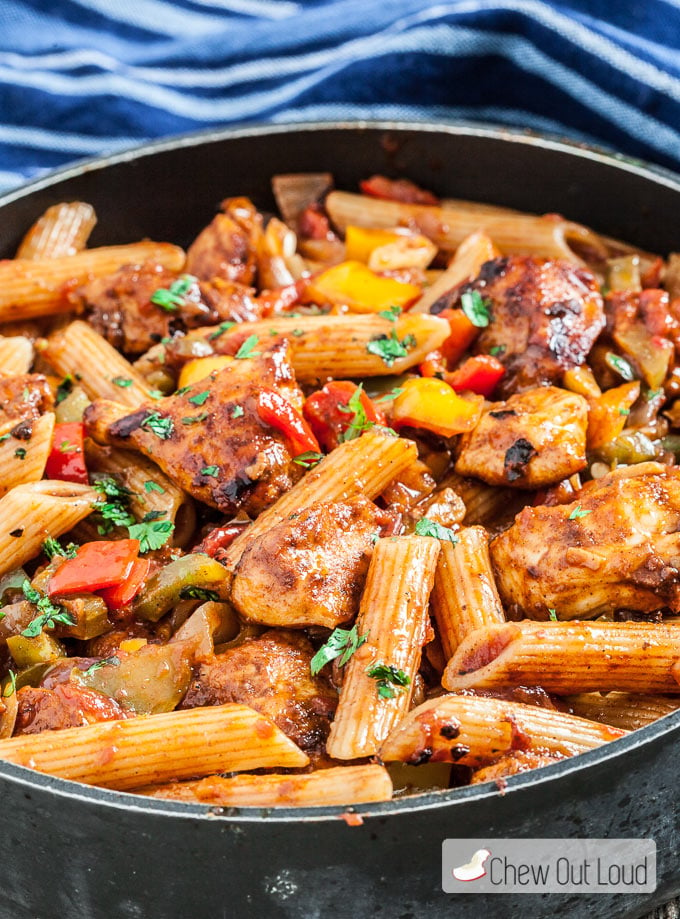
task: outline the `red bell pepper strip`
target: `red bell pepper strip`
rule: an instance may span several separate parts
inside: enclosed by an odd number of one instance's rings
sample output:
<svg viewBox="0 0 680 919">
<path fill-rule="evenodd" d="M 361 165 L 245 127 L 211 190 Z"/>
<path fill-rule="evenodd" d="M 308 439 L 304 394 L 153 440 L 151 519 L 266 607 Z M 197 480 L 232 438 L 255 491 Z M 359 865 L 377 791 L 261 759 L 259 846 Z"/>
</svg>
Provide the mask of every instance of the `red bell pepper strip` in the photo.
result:
<svg viewBox="0 0 680 919">
<path fill-rule="evenodd" d="M 140 544 L 137 539 L 124 539 L 113 541 L 96 541 L 83 544 L 78 550 L 74 558 L 65 560 L 51 577 L 47 585 L 48 596 L 94 591 L 119 585 L 129 577 L 134 562 L 138 556 Z"/>
<path fill-rule="evenodd" d="M 219 553 L 227 549 L 236 538 L 249 525 L 248 521 L 239 522 L 237 521 L 222 527 L 217 527 L 208 532 L 199 544 L 192 549 L 193 553 L 203 552 L 210 556 L 219 560 Z"/>
<path fill-rule="evenodd" d="M 84 457 L 84 425 L 78 422 L 57 424 L 54 428 L 51 451 L 48 457 L 45 470 L 46 478 L 76 482 L 82 484 L 88 484 L 88 475 Z"/>
<path fill-rule="evenodd" d="M 100 589 L 99 594 L 105 601 L 109 610 L 118 611 L 128 605 L 140 591 L 148 575 L 151 563 L 149 558 L 137 558 L 133 563 L 128 577 L 118 585 L 107 588 Z"/>
<path fill-rule="evenodd" d="M 421 188 L 409 180 L 403 178 L 394 180 L 381 175 L 373 175 L 372 177 L 359 183 L 362 193 L 374 197 L 407 203 L 427 205 L 439 205 L 439 199 L 431 192 Z"/>
<path fill-rule="evenodd" d="M 349 381 L 334 381 L 327 384 L 320 390 L 310 395 L 305 402 L 303 412 L 319 442 L 326 451 L 334 449 L 340 442 L 341 435 L 347 431 L 354 419 L 353 412 L 345 410 L 349 402 L 358 389 L 357 385 Z M 365 414 L 367 423 L 385 425 L 385 416 L 381 410 L 376 407 L 368 395 L 362 389 L 359 403 Z"/>
<path fill-rule="evenodd" d="M 418 369 L 422 377 L 441 377 L 447 370 L 441 351 L 437 350 L 429 353 L 422 362 L 418 365 Z"/>
<path fill-rule="evenodd" d="M 461 309 L 444 309 L 438 315 L 449 322 L 450 334 L 440 347 L 441 351 L 450 368 L 455 366 L 480 333 L 480 329 L 472 323 Z"/>
<path fill-rule="evenodd" d="M 281 432 L 288 443 L 292 457 L 308 452 L 319 452 L 319 445 L 309 426 L 301 414 L 294 408 L 292 404 L 277 392 L 273 390 L 261 390 L 258 396 L 257 411 L 261 420 Z"/>
<path fill-rule="evenodd" d="M 496 386 L 505 373 L 505 368 L 498 359 L 490 355 L 478 355 L 467 359 L 456 371 L 445 375 L 446 382 L 458 393 L 470 391 L 487 398 L 491 396 Z"/>
<path fill-rule="evenodd" d="M 288 309 L 299 302 L 306 288 L 307 279 L 301 279 L 289 285 L 271 290 L 264 290 L 257 298 L 257 303 L 261 306 L 263 318 L 280 313 L 284 313 Z"/>
</svg>

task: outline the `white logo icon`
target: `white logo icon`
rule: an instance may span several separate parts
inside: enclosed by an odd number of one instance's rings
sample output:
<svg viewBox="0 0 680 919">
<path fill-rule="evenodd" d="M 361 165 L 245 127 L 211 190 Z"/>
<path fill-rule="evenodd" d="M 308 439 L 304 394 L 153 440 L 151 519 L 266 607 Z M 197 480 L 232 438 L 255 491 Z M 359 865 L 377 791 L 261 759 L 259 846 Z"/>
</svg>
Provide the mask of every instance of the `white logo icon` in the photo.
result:
<svg viewBox="0 0 680 919">
<path fill-rule="evenodd" d="M 487 849 L 483 848 L 476 851 L 468 863 L 453 869 L 452 873 L 455 879 L 461 881 L 473 881 L 485 876 L 486 872 L 484 865 L 492 853 Z"/>
</svg>

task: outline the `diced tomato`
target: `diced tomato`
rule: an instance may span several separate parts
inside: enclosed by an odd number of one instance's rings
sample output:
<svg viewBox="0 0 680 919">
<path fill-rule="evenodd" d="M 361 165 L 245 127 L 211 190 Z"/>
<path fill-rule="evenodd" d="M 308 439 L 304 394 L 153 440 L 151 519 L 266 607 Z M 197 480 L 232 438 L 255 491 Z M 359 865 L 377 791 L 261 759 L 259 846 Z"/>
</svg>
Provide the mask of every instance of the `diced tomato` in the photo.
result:
<svg viewBox="0 0 680 919">
<path fill-rule="evenodd" d="M 56 424 L 54 428 L 51 451 L 48 457 L 45 470 L 46 478 L 76 482 L 82 484 L 88 484 L 88 475 L 84 457 L 84 424 L 77 422 Z"/>
<path fill-rule="evenodd" d="M 381 175 L 373 175 L 369 179 L 359 182 L 362 193 L 374 197 L 406 203 L 410 203 L 426 205 L 439 205 L 439 199 L 431 192 L 421 188 L 409 180 L 403 178 L 394 180 Z"/>
<path fill-rule="evenodd" d="M 326 451 L 334 449 L 340 442 L 340 435 L 347 431 L 353 420 L 353 413 L 347 410 L 348 403 L 359 387 L 351 381 L 334 381 L 327 384 L 320 390 L 310 395 L 305 402 L 303 412 L 319 442 Z M 367 394 L 361 390 L 360 403 L 366 416 L 366 422 L 381 425 L 385 425 L 385 417 L 382 411 L 378 409 Z"/>
<path fill-rule="evenodd" d="M 263 291 L 257 298 L 257 302 L 262 306 L 262 316 L 265 317 L 284 312 L 289 308 L 299 302 L 306 286 L 306 279 L 300 279 L 294 283 L 277 289 Z"/>
<path fill-rule="evenodd" d="M 454 366 L 473 343 L 479 334 L 480 329 L 472 323 L 461 309 L 444 309 L 438 314 L 440 318 L 446 319 L 450 327 L 450 334 L 440 347 L 441 351 L 450 368 Z"/>
<path fill-rule="evenodd" d="M 119 584 L 108 588 L 100 589 L 99 594 L 105 601 L 109 610 L 117 611 L 128 605 L 140 591 L 148 575 L 151 564 L 150 558 L 136 558 L 133 563 L 129 574 L 126 579 Z"/>
<path fill-rule="evenodd" d="M 257 411 L 261 420 L 280 431 L 287 441 L 292 457 L 309 452 L 319 452 L 319 445 L 309 426 L 301 414 L 282 396 L 274 390 L 262 390 L 258 395 Z"/>
<path fill-rule="evenodd" d="M 457 392 L 470 391 L 487 398 L 491 396 L 496 386 L 505 373 L 505 368 L 499 360 L 491 355 L 478 355 L 467 359 L 458 370 L 445 375 L 446 382 Z"/>
<path fill-rule="evenodd" d="M 139 552 L 139 542 L 136 538 L 112 541 L 96 541 L 83 544 L 78 550 L 75 557 L 64 562 L 51 577 L 47 585 L 48 596 L 94 591 L 119 585 L 129 577 L 135 560 Z"/>
<path fill-rule="evenodd" d="M 248 521 L 242 522 L 234 522 L 222 527 L 217 527 L 208 532 L 201 542 L 191 551 L 195 552 L 203 552 L 214 558 L 222 551 L 227 549 L 248 524 Z"/>
<path fill-rule="evenodd" d="M 419 364 L 418 368 L 422 377 L 436 377 L 444 374 L 447 368 L 440 350 L 436 350 L 427 354 L 423 362 Z"/>
</svg>

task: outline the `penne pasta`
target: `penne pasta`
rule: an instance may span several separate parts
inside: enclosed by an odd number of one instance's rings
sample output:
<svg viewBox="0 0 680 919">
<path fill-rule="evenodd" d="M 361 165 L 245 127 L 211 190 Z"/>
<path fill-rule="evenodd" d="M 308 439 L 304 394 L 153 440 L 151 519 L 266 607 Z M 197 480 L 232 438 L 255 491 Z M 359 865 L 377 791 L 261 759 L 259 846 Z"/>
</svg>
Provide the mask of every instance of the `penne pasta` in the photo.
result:
<svg viewBox="0 0 680 919">
<path fill-rule="evenodd" d="M 42 478 L 51 448 L 55 421 L 54 413 L 47 412 L 30 423 L 30 430 L 24 426 L 23 430 L 30 431 L 28 439 L 19 439 L 6 430 L 0 434 L 0 467 L 3 471 L 0 480 L 0 497 L 15 487 L 25 483 L 36 482 Z"/>
<path fill-rule="evenodd" d="M 77 320 L 50 336 L 42 353 L 43 358 L 62 376 L 70 375 L 76 378 L 91 399 L 109 399 L 134 408 L 149 398 L 149 391 L 145 381 L 126 359 L 87 323 Z"/>
<path fill-rule="evenodd" d="M 392 793 L 392 782 L 385 767 L 375 764 L 333 767 L 304 774 L 241 775 L 232 777 L 212 776 L 193 782 L 177 782 L 135 790 L 146 796 L 228 807 L 338 806 L 390 800 Z"/>
<path fill-rule="evenodd" d="M 489 235 L 503 254 L 535 255 L 550 258 L 563 258 L 578 264 L 584 264 L 578 249 L 589 249 L 598 260 L 604 260 L 608 254 L 608 248 L 592 230 L 554 214 L 535 216 L 480 211 L 478 207 L 468 208 L 463 204 L 452 209 L 428 205 L 408 204 L 333 190 L 326 198 L 326 206 L 333 223 L 343 232 L 349 224 L 383 228 L 407 225 L 430 237 L 442 250 L 453 251 L 471 234 L 479 230 Z"/>
<path fill-rule="evenodd" d="M 15 487 L 0 500 L 0 576 L 20 567 L 33 558 L 41 551 L 42 544 L 48 536 L 57 537 L 67 532 L 92 512 L 94 503 L 100 499 L 98 493 L 88 486 L 68 482 L 45 480 Z"/>
<path fill-rule="evenodd" d="M 504 622 L 504 613 L 496 588 L 488 550 L 488 535 L 482 526 L 462 528 L 457 534 L 457 543 L 441 540 L 441 552 L 438 559 L 431 601 L 432 608 L 444 654 L 448 660 L 465 637 L 476 629 L 486 626 Z"/>
<path fill-rule="evenodd" d="M 77 201 L 57 204 L 48 208 L 25 235 L 16 254 L 17 259 L 41 259 L 73 255 L 86 247 L 90 234 L 97 222 L 94 208 L 89 204 Z"/>
<path fill-rule="evenodd" d="M 447 268 L 430 287 L 426 289 L 421 297 L 410 309 L 409 313 L 429 313 L 432 306 L 442 297 L 458 286 L 471 280 L 477 276 L 483 264 L 499 255 L 498 251 L 489 237 L 484 233 L 477 231 L 464 239 L 458 247 L 454 256 Z"/>
<path fill-rule="evenodd" d="M 153 261 L 171 270 L 181 271 L 186 257 L 182 249 L 169 243 L 141 242 L 128 245 L 105 247 L 82 251 L 72 255 L 50 258 L 8 260 L 0 263 L 0 322 L 49 316 L 69 311 L 70 307 L 63 294 L 65 283 L 83 283 L 90 277 L 110 274 L 124 265 Z"/>
<path fill-rule="evenodd" d="M 470 634 L 458 648 L 449 662 L 442 678 L 442 685 L 448 690 L 485 689 L 522 685 L 541 685 L 546 691 L 561 694 L 610 690 L 645 693 L 680 693 L 679 673 L 673 667 L 680 658 L 680 628 L 672 625 L 637 622 L 589 622 L 559 621 L 539 622 L 524 620 L 520 622 L 485 627 Z"/>
<path fill-rule="evenodd" d="M 6 337 L 0 336 L 0 376 L 7 376 L 25 374 L 30 371 L 34 358 L 34 349 L 31 340 L 24 336 L 12 336 Z"/>
<path fill-rule="evenodd" d="M 330 453 L 272 506 L 259 515 L 255 521 L 234 541 L 225 553 L 224 564 L 231 568 L 235 567 L 246 545 L 253 539 L 290 515 L 320 502 L 341 501 L 362 495 L 372 500 L 380 494 L 389 482 L 418 458 L 414 443 L 374 429 L 353 440 L 345 442 Z"/>
<path fill-rule="evenodd" d="M 627 730 L 636 730 L 680 708 L 680 699 L 657 695 L 648 695 L 620 692 L 610 692 L 606 694 L 596 693 L 583 693 L 566 697 L 565 702 L 574 713 L 578 716 L 606 723 Z"/>
<path fill-rule="evenodd" d="M 380 760 L 420 764 L 427 762 L 447 762 L 470 766 L 482 765 L 502 755 L 519 750 L 536 750 L 551 754 L 571 756 L 596 747 L 625 735 L 625 731 L 551 709 L 498 699 L 478 696 L 450 694 L 431 699 L 410 711 L 379 748 Z"/>
<path fill-rule="evenodd" d="M 104 448 L 87 439 L 85 449 L 88 470 L 113 475 L 130 493 L 130 510 L 139 521 L 148 513 L 161 514 L 163 519 L 172 521 L 175 525 L 172 542 L 177 546 L 184 546 L 193 534 L 196 524 L 195 506 L 191 497 L 174 483 L 153 463 L 137 453 L 115 448 Z"/>
<path fill-rule="evenodd" d="M 414 684 L 429 623 L 427 607 L 440 547 L 439 542 L 429 537 L 406 536 L 378 540 L 372 555 L 356 625 L 358 635 L 367 639 L 352 656 L 346 667 L 337 710 L 327 744 L 327 754 L 338 759 L 350 759 L 376 754 L 382 742 L 409 709 Z M 386 666 L 401 675 L 397 686 L 380 677 Z"/>
<path fill-rule="evenodd" d="M 224 704 L 116 721 L 16 737 L 0 742 L 0 759 L 73 781 L 121 790 L 213 773 L 277 767 L 293 768 L 308 765 L 308 757 L 268 719 L 244 705 Z"/>
</svg>

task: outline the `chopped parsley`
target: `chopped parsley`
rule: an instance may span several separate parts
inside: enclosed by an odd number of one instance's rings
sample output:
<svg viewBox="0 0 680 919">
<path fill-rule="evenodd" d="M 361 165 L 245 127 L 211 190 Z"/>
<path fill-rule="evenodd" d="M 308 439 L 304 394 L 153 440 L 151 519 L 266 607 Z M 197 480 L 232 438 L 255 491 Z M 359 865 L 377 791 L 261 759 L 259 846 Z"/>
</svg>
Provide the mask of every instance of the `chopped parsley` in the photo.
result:
<svg viewBox="0 0 680 919">
<path fill-rule="evenodd" d="M 258 343 L 258 336 L 254 334 L 247 337 L 238 350 L 235 355 L 235 359 L 244 359 L 253 358 L 260 355 L 260 352 L 254 350 Z"/>
<path fill-rule="evenodd" d="M 157 389 L 149 390 L 148 394 L 151 399 L 157 400 L 163 398 L 164 395 L 163 392 Z"/>
<path fill-rule="evenodd" d="M 187 586 L 180 589 L 180 597 L 184 599 L 196 599 L 204 601 L 219 601 L 219 592 L 196 586 Z"/>
<path fill-rule="evenodd" d="M 201 469 L 200 474 L 204 476 L 215 477 L 215 478 L 219 476 L 219 465 L 210 465 Z"/>
<path fill-rule="evenodd" d="M 37 606 L 39 613 L 21 633 L 22 636 L 30 638 L 38 636 L 44 628 L 53 629 L 56 624 L 75 625 L 74 617 L 60 606 L 54 603 L 47 597 L 31 586 L 29 580 L 25 579 L 22 585 L 22 589 L 25 599 Z"/>
<path fill-rule="evenodd" d="M 635 379 L 635 373 L 630 363 L 625 358 L 612 352 L 608 352 L 605 356 L 605 361 L 609 367 L 619 375 L 625 381 L 630 382 Z"/>
<path fill-rule="evenodd" d="M 464 314 L 475 327 L 482 328 L 487 327 L 490 322 L 490 318 L 489 303 L 482 298 L 481 294 L 477 290 L 464 292 L 461 297 L 461 306 Z"/>
<path fill-rule="evenodd" d="M 18 458 L 22 460 L 25 459 L 27 452 L 25 448 L 21 447 L 20 447 L 15 450 L 14 455 Z"/>
<path fill-rule="evenodd" d="M 359 384 L 349 399 L 346 405 L 339 403 L 338 406 L 339 411 L 352 415 L 349 425 L 346 430 L 340 433 L 338 438 L 341 443 L 352 440 L 357 438 L 366 431 L 375 426 L 375 422 L 369 420 L 362 400 L 363 390 L 363 384 Z"/>
<path fill-rule="evenodd" d="M 317 675 L 323 667 L 337 658 L 339 666 L 344 666 L 361 645 L 365 643 L 368 637 L 368 633 L 362 636 L 358 634 L 357 626 L 355 624 L 351 629 L 347 630 L 338 627 L 331 634 L 328 639 L 315 654 L 310 663 L 311 675 Z"/>
<path fill-rule="evenodd" d="M 59 452 L 63 454 L 74 453 L 81 452 L 77 444 L 73 444 L 68 440 L 66 439 L 61 441 L 58 448 Z"/>
<path fill-rule="evenodd" d="M 225 321 L 220 324 L 215 331 L 208 336 L 208 340 L 214 340 L 218 338 L 223 334 L 228 331 L 236 325 L 236 323 L 232 321 Z"/>
<path fill-rule="evenodd" d="M 178 309 L 184 306 L 186 295 L 197 278 L 189 274 L 185 274 L 172 283 L 167 289 L 163 288 L 157 289 L 151 296 L 150 301 L 156 305 L 160 306 L 165 312 L 174 312 Z"/>
<path fill-rule="evenodd" d="M 387 366 L 391 367 L 397 359 L 407 357 L 409 349 L 414 347 L 417 343 L 414 335 L 410 334 L 406 336 L 400 341 L 394 328 L 390 336 L 382 335 L 368 342 L 365 349 L 370 353 L 380 356 Z"/>
<path fill-rule="evenodd" d="M 84 676 L 90 676 L 100 669 L 106 666 L 111 666 L 118 667 L 120 664 L 120 659 L 114 655 L 97 661 L 96 661 L 87 668 L 84 672 Z"/>
<path fill-rule="evenodd" d="M 151 480 L 144 481 L 144 489 L 147 494 L 151 492 L 156 492 L 160 494 L 165 494 L 165 489 L 157 483 Z"/>
<path fill-rule="evenodd" d="M 4 688 L 2 694 L 3 698 L 8 698 L 15 694 L 16 690 L 16 674 L 11 668 L 8 672 L 8 683 Z"/>
<path fill-rule="evenodd" d="M 577 506 L 570 514 L 568 519 L 573 520 L 585 517 L 593 511 L 589 510 L 585 510 L 581 508 L 581 505 L 577 505 Z"/>
<path fill-rule="evenodd" d="M 206 411 L 194 416 L 186 416 L 181 419 L 182 425 L 191 425 L 202 422 L 208 418 L 209 414 L 207 411 Z"/>
<path fill-rule="evenodd" d="M 623 416 L 627 416 L 630 415 L 630 409 L 628 408 L 619 408 L 619 415 Z"/>
<path fill-rule="evenodd" d="M 323 454 L 313 451 L 307 451 L 294 457 L 292 461 L 304 468 L 308 469 L 317 464 L 323 458 Z"/>
<path fill-rule="evenodd" d="M 427 536 L 451 542 L 455 545 L 458 541 L 458 536 L 450 529 L 426 517 L 424 517 L 416 522 L 415 529 L 416 534 L 422 536 Z"/>
<path fill-rule="evenodd" d="M 386 309 L 379 311 L 378 315 L 385 319 L 389 321 L 395 322 L 400 316 L 402 311 L 401 307 L 394 305 Z"/>
<path fill-rule="evenodd" d="M 163 440 L 168 439 L 174 431 L 173 419 L 164 417 L 159 412 L 154 411 L 149 413 L 141 423 L 141 428 L 146 428 Z"/>
<path fill-rule="evenodd" d="M 241 405 L 237 405 L 232 409 L 231 417 L 234 419 L 244 416 L 244 409 Z"/>
<path fill-rule="evenodd" d="M 548 609 L 549 617 L 550 621 L 558 621 L 558 619 L 555 608 L 550 608 Z"/>
<path fill-rule="evenodd" d="M 151 512 L 144 517 L 142 522 L 133 524 L 128 527 L 130 538 L 140 540 L 140 553 L 144 553 L 161 548 L 166 544 L 174 529 L 174 524 L 170 521 L 154 519 L 159 512 Z"/>
<path fill-rule="evenodd" d="M 295 337 L 300 337 L 304 335 L 306 330 L 297 328 L 293 330 L 291 334 Z"/>
<path fill-rule="evenodd" d="M 377 681 L 377 686 L 378 696 L 384 699 L 391 699 L 396 697 L 397 693 L 403 692 L 405 688 L 409 686 L 411 682 L 410 677 L 402 670 L 397 668 L 393 665 L 388 665 L 380 663 L 367 669 L 366 674 Z"/>
<path fill-rule="evenodd" d="M 42 544 L 42 548 L 45 555 L 51 560 L 56 556 L 60 556 L 68 558 L 73 558 L 77 555 L 78 546 L 74 543 L 69 543 L 65 549 L 58 540 L 51 537 L 47 537 Z"/>
<path fill-rule="evenodd" d="M 56 390 L 55 403 L 57 405 L 61 404 L 73 390 L 74 382 L 73 377 L 69 374 L 67 374 L 58 386 Z"/>
<path fill-rule="evenodd" d="M 664 393 L 664 389 L 660 389 L 652 390 L 651 389 L 647 391 L 646 396 L 647 401 L 651 402 Z"/>
<path fill-rule="evenodd" d="M 195 395 L 190 397 L 188 401 L 193 404 L 197 406 L 203 406 L 211 394 L 209 390 L 205 390 Z"/>
<path fill-rule="evenodd" d="M 399 387 L 395 387 L 395 388 L 386 394 L 378 398 L 373 400 L 376 403 L 380 403 L 389 401 L 393 400 L 403 392 L 403 388 Z"/>
<path fill-rule="evenodd" d="M 110 478 L 97 480 L 93 487 L 102 494 L 110 499 L 107 503 L 94 505 L 94 509 L 103 517 L 103 523 L 97 528 L 100 535 L 106 535 L 115 527 L 127 528 L 130 538 L 139 540 L 141 553 L 161 548 L 169 539 L 174 529 L 174 524 L 169 521 L 158 520 L 159 516 L 166 512 L 150 511 L 139 524 L 129 510 L 131 492 Z M 155 486 L 154 482 L 145 482 L 145 491 L 162 490 L 159 485 L 154 488 L 147 488 L 148 485 Z"/>
<path fill-rule="evenodd" d="M 507 350 L 505 345 L 500 345 L 492 347 L 489 351 L 490 356 L 499 356 L 505 353 L 506 349 Z"/>
<path fill-rule="evenodd" d="M 112 378 L 112 383 L 117 386 L 123 388 L 127 388 L 131 386 L 133 381 L 129 378 L 126 378 L 119 376 Z"/>
</svg>

